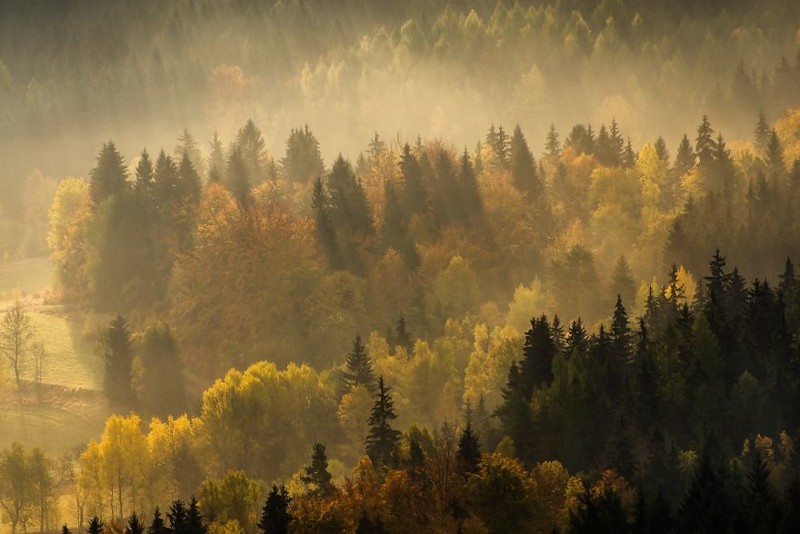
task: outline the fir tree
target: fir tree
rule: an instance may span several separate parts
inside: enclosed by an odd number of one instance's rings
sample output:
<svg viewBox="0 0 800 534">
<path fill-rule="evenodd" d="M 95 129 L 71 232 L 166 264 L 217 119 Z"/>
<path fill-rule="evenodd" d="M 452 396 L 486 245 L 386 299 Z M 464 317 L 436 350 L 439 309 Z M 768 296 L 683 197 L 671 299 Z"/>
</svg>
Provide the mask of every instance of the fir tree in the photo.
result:
<svg viewBox="0 0 800 534">
<path fill-rule="evenodd" d="M 260 130 L 250 118 L 241 129 L 239 129 L 235 139 L 233 152 L 237 152 L 240 156 L 248 178 L 248 186 L 250 179 L 257 183 L 262 182 L 268 178 L 269 170 L 269 158 L 266 151 L 266 143 Z"/>
<path fill-rule="evenodd" d="M 627 312 L 623 304 L 620 296 L 618 294 L 613 315 L 610 333 L 613 349 L 617 357 L 627 364 L 631 359 L 632 336 L 628 320 Z"/>
<path fill-rule="evenodd" d="M 61 534 L 71 534 L 71 532 L 66 523 L 62 525 Z"/>
<path fill-rule="evenodd" d="M 277 485 L 273 485 L 262 510 L 262 514 L 258 526 L 259 530 L 265 534 L 288 534 L 292 517 L 289 511 L 289 505 L 292 500 L 283 484 L 279 489 Z"/>
<path fill-rule="evenodd" d="M 196 169 L 198 173 L 202 172 L 203 164 L 202 156 L 194 138 L 188 130 L 185 127 L 178 139 L 178 143 L 175 148 L 174 153 L 175 158 L 178 162 L 188 157 L 193 169 Z"/>
<path fill-rule="evenodd" d="M 397 321 L 394 331 L 394 336 L 395 344 L 405 349 L 406 353 L 410 355 L 413 348 L 413 344 L 411 334 L 407 331 L 406 322 L 404 316 L 400 315 Z"/>
<path fill-rule="evenodd" d="M 242 154 L 241 150 L 238 146 L 234 146 L 231 151 L 227 163 L 226 176 L 227 180 L 226 185 L 231 192 L 241 208 L 249 207 L 252 203 L 250 170 L 246 164 Z"/>
<path fill-rule="evenodd" d="M 617 419 L 608 452 L 608 463 L 627 480 L 632 481 L 636 473 L 636 465 L 634 457 L 633 443 L 631 439 L 629 429 L 626 421 L 624 415 L 620 414 Z"/>
<path fill-rule="evenodd" d="M 766 151 L 770 136 L 770 128 L 763 112 L 759 112 L 758 118 L 754 132 L 754 141 L 755 147 L 758 152 L 763 154 Z"/>
<path fill-rule="evenodd" d="M 223 144 L 216 131 L 215 130 L 210 145 L 210 152 L 208 164 L 208 180 L 210 183 L 221 182 L 225 181 L 224 173 L 225 169 L 225 161 L 223 148 Z"/>
<path fill-rule="evenodd" d="M 406 233 L 407 221 L 399 200 L 395 191 L 395 187 L 391 181 L 387 181 L 385 186 L 384 201 L 382 237 L 385 247 L 400 250 L 403 242 L 406 238 Z"/>
<path fill-rule="evenodd" d="M 546 316 L 532 319 L 531 328 L 526 333 L 523 348 L 523 358 L 520 367 L 523 391 L 526 400 L 530 401 L 535 387 L 548 385 L 553 381 L 552 362 L 557 352 L 557 348 L 552 336 L 551 328 Z"/>
<path fill-rule="evenodd" d="M 785 173 L 785 163 L 783 155 L 783 148 L 776 132 L 773 128 L 769 135 L 769 139 L 765 149 L 767 166 L 771 177 L 781 178 Z"/>
<path fill-rule="evenodd" d="M 471 419 L 468 415 L 466 428 L 462 432 L 459 438 L 457 452 L 456 454 L 459 470 L 462 474 L 475 473 L 478 471 L 478 467 L 480 460 L 480 445 L 478 436 L 472 429 Z"/>
<path fill-rule="evenodd" d="M 109 141 L 108 143 L 104 143 L 97 159 L 97 164 L 90 172 L 90 192 L 93 203 L 97 205 L 110 196 L 122 196 L 127 190 L 127 173 L 122 157 L 113 142 Z"/>
<path fill-rule="evenodd" d="M 173 502 L 167 515 L 170 525 L 170 530 L 176 534 L 189 534 L 187 527 L 188 523 L 188 519 L 187 510 L 185 504 L 182 500 L 178 499 Z"/>
<path fill-rule="evenodd" d="M 161 513 L 158 506 L 155 506 L 153 518 L 150 525 L 147 530 L 148 534 L 163 534 L 167 532 L 167 529 Z"/>
<path fill-rule="evenodd" d="M 529 200 L 534 201 L 540 198 L 543 192 L 543 187 L 537 173 L 536 163 L 518 123 L 513 132 L 510 147 L 511 171 L 514 186 L 520 191 L 527 193 Z"/>
<path fill-rule="evenodd" d="M 623 302 L 634 303 L 636 288 L 632 272 L 625 256 L 621 254 L 615 265 L 612 275 L 611 286 L 611 297 L 614 298 L 620 296 Z"/>
<path fill-rule="evenodd" d="M 662 136 L 659 136 L 654 144 L 654 148 L 659 159 L 669 165 L 670 154 L 666 143 Z"/>
<path fill-rule="evenodd" d="M 153 200 L 154 174 L 154 170 L 152 161 L 146 149 L 144 149 L 135 170 L 135 189 L 137 196 L 140 200 L 149 204 Z"/>
<path fill-rule="evenodd" d="M 558 135 L 552 122 L 548 133 L 545 146 L 545 152 L 546 158 L 551 164 L 555 164 L 559 159 L 561 155 L 561 146 Z"/>
<path fill-rule="evenodd" d="M 125 529 L 125 534 L 144 534 L 145 526 L 141 522 L 139 518 L 135 512 L 128 518 L 128 523 Z"/>
<path fill-rule="evenodd" d="M 348 357 L 346 363 L 346 370 L 343 374 L 342 380 L 345 392 L 359 385 L 366 386 L 372 392 L 374 392 L 374 377 L 372 363 L 358 334 L 353 342 L 353 348 Z"/>
<path fill-rule="evenodd" d="M 209 530 L 204 523 L 203 515 L 199 508 L 199 504 L 194 496 L 193 496 L 190 501 L 186 516 L 187 534 L 206 534 Z"/>
<path fill-rule="evenodd" d="M 713 130 L 707 116 L 703 115 L 701 124 L 698 128 L 695 143 L 695 152 L 697 155 L 701 169 L 705 170 L 711 167 L 714 160 L 714 147 Z"/>
<path fill-rule="evenodd" d="M 461 158 L 458 178 L 461 191 L 462 201 L 463 208 L 465 212 L 465 218 L 468 223 L 479 219 L 482 209 L 482 202 L 474 169 L 470 160 L 469 154 L 465 148 Z"/>
<path fill-rule="evenodd" d="M 533 424 L 530 404 L 527 399 L 520 370 L 514 361 L 510 367 L 506 385 L 502 390 L 502 402 L 493 414 L 500 419 L 502 433 L 513 441 L 517 454 L 524 461 L 530 460 L 532 456 L 531 429 Z"/>
<path fill-rule="evenodd" d="M 378 380 L 378 390 L 377 397 L 368 420 L 370 427 L 366 440 L 366 451 L 375 466 L 389 466 L 394 462 L 401 433 L 391 427 L 390 422 L 397 417 L 394 410 L 394 403 L 389 393 L 390 388 L 386 387 L 382 375 Z"/>
<path fill-rule="evenodd" d="M 308 493 L 313 496 L 326 497 L 330 496 L 335 490 L 332 481 L 332 476 L 328 470 L 328 461 L 326 453 L 325 446 L 320 443 L 316 443 L 313 448 L 311 460 L 311 464 L 305 468 L 305 475 L 300 477 L 302 481 L 309 487 Z"/>
<path fill-rule="evenodd" d="M 104 331 L 101 341 L 100 350 L 105 362 L 105 391 L 110 401 L 118 405 L 129 405 L 134 399 L 131 383 L 133 355 L 131 337 L 127 322 L 121 315 L 117 316 Z"/>
<path fill-rule="evenodd" d="M 406 143 L 403 148 L 403 152 L 400 163 L 400 168 L 403 180 L 405 197 L 405 205 L 407 213 L 419 213 L 427 211 L 428 207 L 428 194 L 423 183 L 421 169 L 416 158 L 411 152 L 410 146 Z"/>
<path fill-rule="evenodd" d="M 88 525 L 87 534 L 102 534 L 104 531 L 104 524 L 97 516 L 93 516 Z"/>
<path fill-rule="evenodd" d="M 186 155 L 184 155 L 178 168 L 177 196 L 182 199 L 195 203 L 198 201 L 202 190 L 202 185 L 200 176 L 190 158 Z"/>
<path fill-rule="evenodd" d="M 694 168 L 696 161 L 696 157 L 687 135 L 684 134 L 678 149 L 674 166 L 673 168 L 676 178 L 680 178 Z"/>
<path fill-rule="evenodd" d="M 317 178 L 314 183 L 312 194 L 312 208 L 314 216 L 317 239 L 327 259 L 329 267 L 333 270 L 337 270 L 343 267 L 343 262 L 333 221 L 326 192 L 321 178 Z"/>
<path fill-rule="evenodd" d="M 284 158 L 280 162 L 281 174 L 288 182 L 306 183 L 321 176 L 325 170 L 318 140 L 305 124 L 304 128 L 292 129 L 286 143 L 286 152 Z"/>
</svg>

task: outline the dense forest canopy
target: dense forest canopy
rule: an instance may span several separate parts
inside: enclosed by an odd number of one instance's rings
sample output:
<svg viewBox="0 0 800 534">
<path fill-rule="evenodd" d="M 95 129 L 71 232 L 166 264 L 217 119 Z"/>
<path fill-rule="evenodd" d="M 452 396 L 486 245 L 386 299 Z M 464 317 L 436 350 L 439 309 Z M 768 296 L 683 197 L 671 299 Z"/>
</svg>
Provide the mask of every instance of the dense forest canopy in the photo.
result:
<svg viewBox="0 0 800 534">
<path fill-rule="evenodd" d="M 89 532 L 300 532 L 797 532 L 800 524 L 800 239 L 800 8 L 792 2 L 558 1 L 217 1 L 10 3 L 0 3 L 0 363 L 0 422 L 9 427 L 9 446 L 0 451 L 0 516 L 12 531 L 51 531 L 64 522 Z M 45 254 L 52 281 L 40 292 L 7 286 L 11 272 L 26 272 Z M 91 430 L 55 432 L 63 412 L 92 422 Z M 67 382 L 77 367 L 86 382 Z"/>
</svg>

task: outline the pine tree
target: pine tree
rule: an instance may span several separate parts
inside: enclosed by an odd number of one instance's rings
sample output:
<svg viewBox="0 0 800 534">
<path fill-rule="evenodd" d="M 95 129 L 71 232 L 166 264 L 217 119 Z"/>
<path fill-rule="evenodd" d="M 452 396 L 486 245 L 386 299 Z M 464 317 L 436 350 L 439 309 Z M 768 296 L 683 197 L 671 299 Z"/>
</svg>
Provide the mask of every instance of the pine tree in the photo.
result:
<svg viewBox="0 0 800 534">
<path fill-rule="evenodd" d="M 178 499 L 173 502 L 167 515 L 170 525 L 170 530 L 176 534 L 189 534 L 187 529 L 188 521 L 187 510 L 185 504 L 182 500 Z"/>
<path fill-rule="evenodd" d="M 353 342 L 353 348 L 348 357 L 346 363 L 346 369 L 343 375 L 342 380 L 345 392 L 359 385 L 362 385 L 368 388 L 370 392 L 374 392 L 374 382 L 375 382 L 372 363 L 361 340 L 358 334 Z"/>
<path fill-rule="evenodd" d="M 338 270 L 342 268 L 344 263 L 342 258 L 326 192 L 321 178 L 317 178 L 314 183 L 312 194 L 312 208 L 314 216 L 317 239 L 328 262 L 328 266 L 333 270 Z"/>
<path fill-rule="evenodd" d="M 543 192 L 543 188 L 537 172 L 536 162 L 518 123 L 513 132 L 510 147 L 511 172 L 514 185 L 519 191 L 527 193 L 529 200 L 534 201 L 539 199 Z"/>
<path fill-rule="evenodd" d="M 302 481 L 309 487 L 308 493 L 311 495 L 326 498 L 336 490 L 332 483 L 332 476 L 328 470 L 328 461 L 326 453 L 325 446 L 320 443 L 316 443 L 313 448 L 311 460 L 311 464 L 305 468 L 305 475 L 300 477 Z"/>
<path fill-rule="evenodd" d="M 187 529 L 187 534 L 205 534 L 208 532 L 208 528 L 204 523 L 203 515 L 199 508 L 199 504 L 194 496 L 193 496 L 190 501 L 189 507 L 187 511 L 186 521 Z"/>
<path fill-rule="evenodd" d="M 769 141 L 770 133 L 770 128 L 763 112 L 759 112 L 757 123 L 754 132 L 754 141 L 755 147 L 758 152 L 763 154 L 766 150 Z"/>
<path fill-rule="evenodd" d="M 154 170 L 152 161 L 146 149 L 144 149 L 137 165 L 135 172 L 136 181 L 135 186 L 135 190 L 138 198 L 149 205 L 153 200 L 154 174 Z"/>
<path fill-rule="evenodd" d="M 781 178 L 785 173 L 785 163 L 783 155 L 783 148 L 776 132 L 773 128 L 769 135 L 769 139 L 765 149 L 767 166 L 771 177 L 776 178 Z"/>
<path fill-rule="evenodd" d="M 62 525 L 61 534 L 71 534 L 71 532 L 66 523 Z"/>
<path fill-rule="evenodd" d="M 304 128 L 292 129 L 286 143 L 286 153 L 280 163 L 281 173 L 284 179 L 290 182 L 306 183 L 323 175 L 324 165 L 318 141 L 314 134 L 309 129 L 307 124 Z"/>
<path fill-rule="evenodd" d="M 210 145 L 210 152 L 208 164 L 208 181 L 211 183 L 220 182 L 224 182 L 225 180 L 224 172 L 226 167 L 224 155 L 223 144 L 216 131 L 215 130 Z"/>
<path fill-rule="evenodd" d="M 548 133 L 545 146 L 545 152 L 546 158 L 551 164 L 555 164 L 559 159 L 561 155 L 561 146 L 558 135 L 552 122 Z"/>
<path fill-rule="evenodd" d="M 90 172 L 90 191 L 92 200 L 95 206 L 99 205 L 102 201 L 111 196 L 121 197 L 127 190 L 127 172 L 122 157 L 113 142 L 109 141 L 108 143 L 104 143 L 97 159 L 97 164 Z"/>
<path fill-rule="evenodd" d="M 101 341 L 100 350 L 105 362 L 105 391 L 110 401 L 118 405 L 127 405 L 132 402 L 134 397 L 131 384 L 133 355 L 131 337 L 127 322 L 120 314 L 104 330 Z"/>
<path fill-rule="evenodd" d="M 407 354 L 411 354 L 413 348 L 413 344 L 411 334 L 407 331 L 406 322 L 404 316 L 400 314 L 395 327 L 394 334 L 395 344 L 404 348 Z"/>
<path fill-rule="evenodd" d="M 163 518 L 158 506 L 155 506 L 153 518 L 150 525 L 147 530 L 148 534 L 165 534 L 167 531 Z"/>
<path fill-rule="evenodd" d="M 139 518 L 135 512 L 128 518 L 128 524 L 125 530 L 125 534 L 144 534 L 145 530 L 145 526 L 141 522 Z"/>
<path fill-rule="evenodd" d="M 552 336 L 551 328 L 546 316 L 532 319 L 531 328 L 526 332 L 523 348 L 523 357 L 520 368 L 523 392 L 528 402 L 532 397 L 534 388 L 548 385 L 553 381 L 552 362 L 557 352 L 557 348 Z"/>
<path fill-rule="evenodd" d="M 628 138 L 624 148 L 622 158 L 621 157 L 622 166 L 627 169 L 631 169 L 635 167 L 636 163 L 636 155 L 632 147 L 632 144 L 630 138 Z"/>
<path fill-rule="evenodd" d="M 259 530 L 265 534 L 288 534 L 292 516 L 289 511 L 289 505 L 292 500 L 283 484 L 279 489 L 277 485 L 273 485 L 262 510 L 262 514 L 258 526 Z"/>
<path fill-rule="evenodd" d="M 687 135 L 684 134 L 678 149 L 673 169 L 675 175 L 678 179 L 693 169 L 696 162 L 696 157 Z"/>
<path fill-rule="evenodd" d="M 703 115 L 701 124 L 698 128 L 695 143 L 695 152 L 697 155 L 701 169 L 705 171 L 711 166 L 714 160 L 714 147 L 713 130 L 707 116 Z"/>
<path fill-rule="evenodd" d="M 407 221 L 398 197 L 395 191 L 395 187 L 391 181 L 387 181 L 385 187 L 383 217 L 382 239 L 385 246 L 396 250 L 400 250 L 403 242 L 406 238 Z"/>
<path fill-rule="evenodd" d="M 654 143 L 654 148 L 659 159 L 669 165 L 670 155 L 666 142 L 660 135 Z"/>
<path fill-rule="evenodd" d="M 394 411 L 394 403 L 389 393 L 390 388 L 386 387 L 382 375 L 378 380 L 378 393 L 368 421 L 370 426 L 369 432 L 366 441 L 366 452 L 376 467 L 389 466 L 394 462 L 401 433 L 391 427 L 390 422 L 398 417 Z"/>
<path fill-rule="evenodd" d="M 621 296 L 623 302 L 630 303 L 634 303 L 636 289 L 633 274 L 625 256 L 621 254 L 614 268 L 612 275 L 610 291 L 611 290 L 610 298 L 614 298 L 617 296 Z"/>
<path fill-rule="evenodd" d="M 458 177 L 458 181 L 461 192 L 463 209 L 465 212 L 465 218 L 467 222 L 477 221 L 480 217 L 482 210 L 482 202 L 479 191 L 476 176 L 468 152 L 465 148 L 460 161 L 460 165 Z"/>
<path fill-rule="evenodd" d="M 634 457 L 633 443 L 631 439 L 629 429 L 626 421 L 624 415 L 620 414 L 617 419 L 608 452 L 608 463 L 628 481 L 632 481 L 636 473 L 636 463 Z"/>
<path fill-rule="evenodd" d="M 97 516 L 93 516 L 89 523 L 87 530 L 87 534 L 102 534 L 104 531 L 104 524 Z"/>
<path fill-rule="evenodd" d="M 614 163 L 618 165 L 626 163 L 626 149 L 621 132 L 615 118 L 613 117 L 609 131 L 611 148 L 614 156 Z M 630 140 L 628 140 L 627 146 L 630 147 Z"/>
<path fill-rule="evenodd" d="M 620 296 L 618 294 L 613 315 L 610 333 L 613 349 L 617 358 L 627 364 L 631 359 L 632 337 L 630 326 L 629 327 L 627 312 L 623 304 Z"/>
<path fill-rule="evenodd" d="M 176 161 L 180 161 L 188 157 L 193 169 L 196 169 L 199 174 L 203 169 L 203 159 L 194 137 L 191 134 L 185 127 L 178 139 L 178 143 L 175 148 L 174 153 Z"/>
<path fill-rule="evenodd" d="M 178 174 L 177 193 L 179 198 L 190 201 L 192 203 L 196 203 L 199 199 L 202 189 L 202 185 L 200 176 L 190 158 L 185 154 L 180 163 L 178 170 Z"/>
<path fill-rule="evenodd" d="M 156 206 L 165 214 L 170 214 L 179 203 L 179 181 L 178 170 L 173 159 L 161 150 L 157 159 L 154 172 L 154 189 L 156 202 Z"/>
<path fill-rule="evenodd" d="M 258 183 L 265 181 L 268 177 L 270 162 L 266 149 L 266 145 L 262 134 L 260 130 L 250 118 L 239 130 L 234 141 L 235 149 L 231 152 L 237 152 L 241 157 L 243 165 L 246 170 L 248 179 Z"/>
<path fill-rule="evenodd" d="M 228 159 L 226 173 L 226 186 L 231 192 L 241 208 L 249 207 L 252 203 L 251 186 L 251 171 L 248 167 L 245 161 L 239 146 L 234 146 L 231 150 Z"/>
<path fill-rule="evenodd" d="M 459 470 L 464 475 L 477 472 L 480 459 L 481 450 L 479 439 L 476 433 L 472 429 L 471 419 L 468 415 L 466 428 L 462 432 L 459 438 L 457 453 L 457 459 Z"/>
<path fill-rule="evenodd" d="M 428 207 L 428 194 L 422 180 L 422 174 L 419 163 L 416 158 L 411 152 L 410 146 L 406 143 L 403 148 L 403 152 L 400 163 L 400 168 L 403 179 L 405 208 L 407 213 L 421 213 L 427 211 Z"/>
<path fill-rule="evenodd" d="M 506 436 L 510 437 L 513 442 L 518 457 L 524 461 L 530 460 L 532 455 L 531 430 L 533 423 L 530 407 L 524 388 L 521 373 L 517 365 L 514 361 L 510 367 L 506 385 L 502 390 L 503 401 L 493 414 L 500 419 L 502 433 Z"/>
</svg>

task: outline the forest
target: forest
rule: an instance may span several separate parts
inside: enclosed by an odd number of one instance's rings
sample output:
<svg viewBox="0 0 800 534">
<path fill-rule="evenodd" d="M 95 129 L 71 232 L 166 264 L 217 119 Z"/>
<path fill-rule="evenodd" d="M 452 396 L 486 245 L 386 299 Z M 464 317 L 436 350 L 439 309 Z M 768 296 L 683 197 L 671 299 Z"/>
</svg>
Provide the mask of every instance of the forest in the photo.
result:
<svg viewBox="0 0 800 534">
<path fill-rule="evenodd" d="M 0 4 L 0 150 L 5 164 L 0 172 L 0 399 L 43 425 L 44 441 L 11 425 L 0 447 L 0 522 L 11 532 L 241 533 L 328 532 L 782 532 L 800 532 L 800 274 L 794 266 L 800 259 L 800 8 L 791 2 L 500 1 L 322 2 L 195 1 L 118 3 L 87 1 L 52 5 L 46 1 Z M 52 278 L 40 292 L 5 286 L 4 273 L 45 255 Z M 93 430 L 75 436 L 48 426 L 48 408 L 87 413 Z M 97 372 L 97 386 L 71 386 L 57 375 L 66 356 Z M 70 325 L 70 355 L 48 329 Z"/>
</svg>

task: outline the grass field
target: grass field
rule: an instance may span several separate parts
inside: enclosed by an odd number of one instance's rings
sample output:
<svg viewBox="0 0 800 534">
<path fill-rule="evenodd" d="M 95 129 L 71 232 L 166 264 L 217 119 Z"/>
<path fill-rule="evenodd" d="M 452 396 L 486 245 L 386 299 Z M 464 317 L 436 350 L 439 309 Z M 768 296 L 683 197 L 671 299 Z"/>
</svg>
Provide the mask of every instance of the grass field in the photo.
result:
<svg viewBox="0 0 800 534">
<path fill-rule="evenodd" d="M 0 358 L 0 435 L 0 449 L 17 440 L 25 445 L 42 447 L 51 454 L 61 454 L 92 439 L 99 438 L 105 419 L 110 413 L 102 392 L 104 365 L 102 360 L 96 353 L 94 342 L 86 340 L 82 334 L 84 319 L 80 316 L 70 315 L 61 306 L 42 304 L 41 295 L 49 286 L 51 268 L 48 258 L 34 258 L 0 265 L 0 311 L 13 303 L 16 295 L 28 311 L 35 334 L 35 340 L 43 343 L 48 355 L 43 371 L 43 387 L 41 396 L 33 394 L 32 383 L 23 384 L 22 394 L 19 394 L 8 364 Z M 27 382 L 32 381 L 32 365 L 23 366 L 22 379 Z"/>
</svg>

